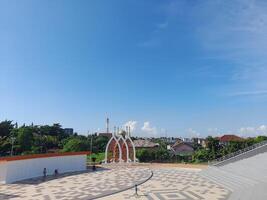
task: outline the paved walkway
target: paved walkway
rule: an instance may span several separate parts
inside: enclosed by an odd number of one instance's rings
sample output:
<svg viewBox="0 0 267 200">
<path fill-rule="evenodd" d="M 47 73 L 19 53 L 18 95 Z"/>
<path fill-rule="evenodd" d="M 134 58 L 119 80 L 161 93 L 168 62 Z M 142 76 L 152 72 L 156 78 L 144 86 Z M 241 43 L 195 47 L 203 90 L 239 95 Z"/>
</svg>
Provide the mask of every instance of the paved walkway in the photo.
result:
<svg viewBox="0 0 267 200">
<path fill-rule="evenodd" d="M 105 198 L 101 198 L 101 200 L 105 200 L 134 199 L 159 200 L 227 200 L 230 194 L 230 191 L 200 176 L 199 171 L 201 170 L 187 169 L 153 169 L 154 174 L 153 177 L 147 182 L 139 186 L 138 187 L 138 196 L 135 195 L 135 190 L 131 189 Z"/>
<path fill-rule="evenodd" d="M 151 175 L 151 171 L 149 168 L 142 166 L 132 166 L 108 165 L 109 169 L 93 172 L 87 172 L 78 174 L 74 174 L 43 182 L 41 179 L 37 179 L 29 180 L 14 184 L 0 185 L 0 200 L 22 200 L 86 200 L 93 199 L 97 197 L 103 197 L 98 199 L 107 200 L 114 199 L 118 200 L 123 199 L 137 199 L 160 200 L 226 200 L 230 194 L 230 192 L 222 187 L 200 176 L 200 170 L 193 169 L 165 168 L 152 168 L 154 174 L 152 178 L 138 187 L 138 192 L 139 196 L 134 195 L 134 189 L 129 189 L 123 192 L 104 197 L 102 196 L 126 189 L 148 179 Z"/>
<path fill-rule="evenodd" d="M 141 167 L 141 168 L 121 166 L 109 166 L 109 169 L 99 171 L 95 172 L 87 172 L 69 176 L 61 177 L 57 179 L 47 181 L 43 182 L 42 179 L 34 179 L 21 182 L 14 184 L 0 185 L 0 200 L 4 200 L 8 199 L 13 200 L 78 200 L 87 200 L 91 199 L 108 194 L 128 188 L 146 180 L 151 176 L 151 169 Z"/>
</svg>

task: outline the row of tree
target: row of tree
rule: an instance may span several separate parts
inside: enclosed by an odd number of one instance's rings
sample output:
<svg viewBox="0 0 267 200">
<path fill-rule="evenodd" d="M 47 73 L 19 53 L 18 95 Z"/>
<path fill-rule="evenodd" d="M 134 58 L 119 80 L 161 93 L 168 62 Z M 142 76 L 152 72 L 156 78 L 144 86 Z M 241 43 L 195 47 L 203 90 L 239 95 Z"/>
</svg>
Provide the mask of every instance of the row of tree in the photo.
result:
<svg viewBox="0 0 267 200">
<path fill-rule="evenodd" d="M 97 137 L 96 134 L 87 136 L 66 133 L 60 124 L 47 125 L 39 126 L 31 124 L 32 125 L 23 125 L 19 127 L 16 123 L 8 120 L 0 122 L 0 156 L 16 155 L 29 154 L 42 153 L 62 151 L 88 151 L 92 150 L 97 153 L 99 152 L 103 152 L 108 139 L 104 137 Z"/>
<path fill-rule="evenodd" d="M 206 142 L 207 146 L 205 148 L 200 146 L 199 146 L 194 150 L 196 150 L 192 157 L 193 161 L 196 162 L 207 162 L 226 155 L 232 153 L 250 146 L 257 143 L 267 140 L 267 136 L 258 136 L 254 138 L 248 138 L 241 141 L 234 141 L 230 142 L 226 145 L 224 144 L 220 144 L 218 138 L 215 138 L 210 136 L 206 138 Z"/>
<path fill-rule="evenodd" d="M 173 154 L 171 150 L 166 149 L 167 144 L 159 139 L 155 141 L 160 144 L 159 148 L 151 149 L 141 149 L 137 151 L 137 156 L 141 162 L 197 162 L 195 163 L 203 162 L 207 162 L 234 152 L 260 142 L 267 140 L 267 136 L 260 136 L 253 138 L 244 139 L 243 141 L 235 142 L 230 142 L 226 145 L 220 144 L 218 138 L 212 137 L 210 136 L 206 138 L 206 147 L 202 147 L 202 146 L 196 143 L 192 145 L 195 151 L 192 155 L 177 155 Z"/>
<path fill-rule="evenodd" d="M 63 152 L 84 151 L 92 151 L 95 153 L 102 153 L 105 151 L 105 147 L 108 141 L 108 137 L 102 137 L 95 134 L 86 136 L 82 135 L 66 133 L 60 124 L 38 126 L 32 124 L 27 126 L 25 125 L 18 127 L 18 125 L 8 120 L 0 122 L 0 156 L 31 154 L 52 152 L 65 151 Z M 159 143 L 159 148 L 150 150 L 148 149 L 142 149 L 137 151 L 137 158 L 142 162 L 149 162 L 153 161 L 158 162 L 178 162 L 182 161 L 201 162 L 206 162 L 228 154 L 252 145 L 267 139 L 267 136 L 259 136 L 255 138 L 249 138 L 239 142 L 231 142 L 227 145 L 221 145 L 218 139 L 210 136 L 206 138 L 206 146 L 205 148 L 197 144 L 193 144 L 194 149 L 195 151 L 193 155 L 189 156 L 183 156 L 175 155 L 169 150 L 167 150 L 167 143 L 160 139 L 155 139 L 154 142 Z"/>
</svg>

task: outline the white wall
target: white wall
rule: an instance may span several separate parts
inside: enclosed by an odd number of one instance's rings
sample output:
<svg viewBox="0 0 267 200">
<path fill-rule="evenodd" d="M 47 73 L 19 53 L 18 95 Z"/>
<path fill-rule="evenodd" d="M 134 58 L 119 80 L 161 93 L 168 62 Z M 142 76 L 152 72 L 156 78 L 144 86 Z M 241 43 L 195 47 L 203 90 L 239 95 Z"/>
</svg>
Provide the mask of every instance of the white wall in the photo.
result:
<svg viewBox="0 0 267 200">
<path fill-rule="evenodd" d="M 6 175 L 6 162 L 2 162 L 1 164 L 0 162 L 0 183 L 5 183 Z"/>
<path fill-rule="evenodd" d="M 43 169 L 46 168 L 47 170 L 47 175 L 51 175 L 54 173 L 55 169 L 57 169 L 59 173 L 79 171 L 86 170 L 86 155 L 73 155 L 69 156 L 62 156 L 42 158 L 27 159 L 23 160 L 10 161 L 6 162 L 7 164 L 6 176 L 5 183 L 10 183 L 21 180 L 36 177 L 43 176 Z M 2 171 L 1 167 L 0 171 Z"/>
</svg>

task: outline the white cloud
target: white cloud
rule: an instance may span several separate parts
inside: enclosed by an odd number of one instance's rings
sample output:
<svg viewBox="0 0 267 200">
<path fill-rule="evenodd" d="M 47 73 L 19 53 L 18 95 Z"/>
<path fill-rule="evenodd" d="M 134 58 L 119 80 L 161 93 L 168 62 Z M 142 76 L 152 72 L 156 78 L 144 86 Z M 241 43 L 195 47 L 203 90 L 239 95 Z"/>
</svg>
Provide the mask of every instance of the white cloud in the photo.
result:
<svg viewBox="0 0 267 200">
<path fill-rule="evenodd" d="M 264 134 L 267 134 L 267 126 L 265 125 L 260 125 L 262 126 L 258 127 L 258 130 Z"/>
<path fill-rule="evenodd" d="M 247 137 L 252 137 L 260 135 L 267 135 L 267 127 L 266 125 L 262 125 L 258 127 L 243 127 L 238 130 L 240 131 L 238 131 L 240 136 Z"/>
<path fill-rule="evenodd" d="M 256 134 L 256 129 L 253 127 L 243 127 L 239 129 L 239 135 L 245 137 L 251 136 L 255 136 Z"/>
<path fill-rule="evenodd" d="M 132 120 L 129 121 L 124 124 L 124 127 L 128 126 L 129 128 L 130 126 L 131 132 L 134 132 L 136 129 L 138 123 L 139 122 Z"/>
<path fill-rule="evenodd" d="M 187 135 L 192 138 L 193 137 L 199 137 L 200 135 L 200 133 L 195 130 L 191 128 L 190 128 L 186 130 Z"/>
<path fill-rule="evenodd" d="M 145 121 L 147 122 L 144 122 L 143 127 L 141 129 L 142 131 L 148 134 L 152 135 L 156 135 L 157 133 L 157 128 L 152 126 L 151 125 L 149 121 Z"/>
</svg>

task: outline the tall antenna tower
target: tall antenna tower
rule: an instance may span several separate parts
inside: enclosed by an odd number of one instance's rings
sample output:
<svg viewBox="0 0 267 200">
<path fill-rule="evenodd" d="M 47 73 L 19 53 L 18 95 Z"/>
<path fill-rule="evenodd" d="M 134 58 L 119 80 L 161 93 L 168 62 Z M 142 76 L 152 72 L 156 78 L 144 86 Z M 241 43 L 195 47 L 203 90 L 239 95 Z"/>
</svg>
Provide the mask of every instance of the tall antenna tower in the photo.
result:
<svg viewBox="0 0 267 200">
<path fill-rule="evenodd" d="M 129 134 L 128 130 L 128 126 L 126 126 L 126 133 L 127 137 Z"/>
<path fill-rule="evenodd" d="M 114 135 L 116 135 L 116 126 L 114 126 Z"/>
<path fill-rule="evenodd" d="M 106 130 L 108 134 L 109 132 L 109 118 L 107 118 L 106 121 Z"/>
</svg>

